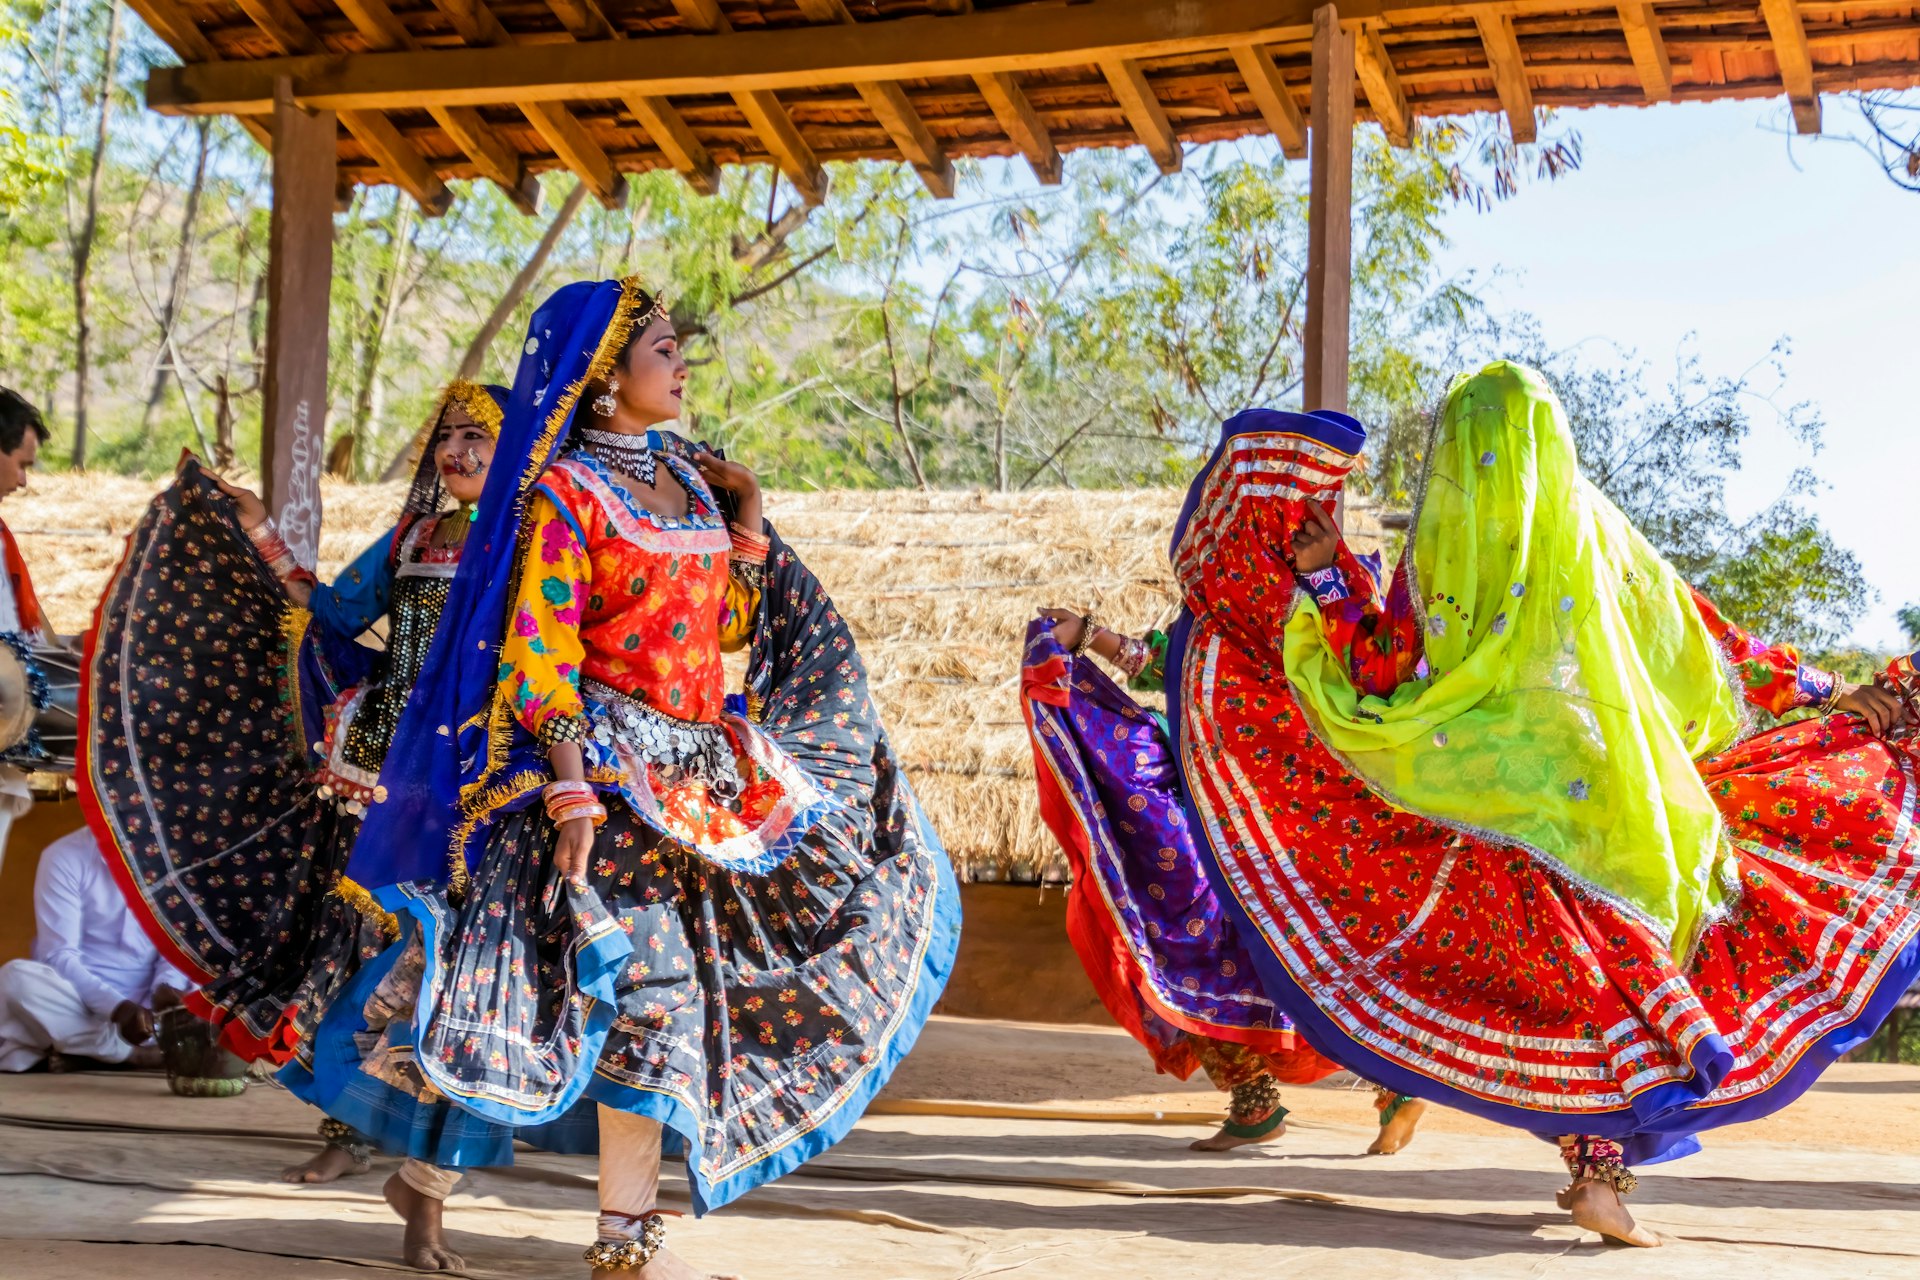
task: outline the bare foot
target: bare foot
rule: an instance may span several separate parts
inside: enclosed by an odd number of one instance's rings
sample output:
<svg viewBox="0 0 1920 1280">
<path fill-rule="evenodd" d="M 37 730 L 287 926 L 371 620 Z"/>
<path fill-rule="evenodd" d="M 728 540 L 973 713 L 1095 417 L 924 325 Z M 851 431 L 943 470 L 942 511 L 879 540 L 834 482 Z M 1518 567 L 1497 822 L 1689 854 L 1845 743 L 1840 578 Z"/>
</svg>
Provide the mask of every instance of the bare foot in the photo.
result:
<svg viewBox="0 0 1920 1280">
<path fill-rule="evenodd" d="M 1556 1196 L 1556 1203 L 1562 1208 L 1570 1210 L 1574 1224 L 1617 1243 L 1644 1248 L 1659 1247 L 1663 1242 L 1658 1235 L 1638 1225 L 1611 1184 L 1599 1179 L 1583 1179 L 1574 1182 Z"/>
<path fill-rule="evenodd" d="M 702 1272 L 691 1267 L 669 1249 L 662 1249 L 648 1264 L 635 1272 L 595 1269 L 592 1274 L 594 1280 L 742 1280 L 739 1276 L 730 1274 L 724 1275 Z"/>
<path fill-rule="evenodd" d="M 465 1272 L 465 1261 L 451 1250 L 445 1238 L 442 1223 L 443 1202 L 420 1194 L 396 1173 L 386 1181 L 383 1190 L 387 1202 L 406 1224 L 403 1246 L 405 1264 L 420 1271 Z"/>
<path fill-rule="evenodd" d="M 329 1183 L 341 1177 L 367 1173 L 371 1167 L 371 1161 L 356 1160 L 351 1153 L 337 1146 L 329 1145 L 306 1161 L 286 1168 L 282 1173 L 283 1180 L 291 1183 L 310 1184 Z"/>
<path fill-rule="evenodd" d="M 1427 1106 L 1426 1102 L 1416 1099 L 1400 1100 L 1390 1119 L 1382 1125 L 1374 1142 L 1369 1146 L 1367 1155 L 1392 1155 L 1405 1148 L 1411 1141 Z"/>
<path fill-rule="evenodd" d="M 1188 1149 L 1197 1152 L 1221 1152 L 1249 1145 L 1255 1145 L 1275 1141 L 1284 1136 L 1288 1128 L 1283 1120 L 1271 1131 L 1259 1137 L 1249 1138 L 1235 1136 L 1224 1126 L 1212 1136 L 1193 1142 Z"/>
<path fill-rule="evenodd" d="M 144 1044 L 134 1047 L 124 1064 L 128 1069 L 148 1071 L 165 1070 L 165 1053 L 157 1044 Z"/>
</svg>

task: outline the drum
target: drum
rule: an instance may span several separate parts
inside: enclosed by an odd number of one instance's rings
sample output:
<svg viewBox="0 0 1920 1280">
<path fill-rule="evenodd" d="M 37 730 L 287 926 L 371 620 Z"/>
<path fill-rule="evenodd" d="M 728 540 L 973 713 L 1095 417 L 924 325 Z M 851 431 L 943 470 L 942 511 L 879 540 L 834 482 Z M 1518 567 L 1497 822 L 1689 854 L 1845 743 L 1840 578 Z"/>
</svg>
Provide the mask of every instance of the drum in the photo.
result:
<svg viewBox="0 0 1920 1280">
<path fill-rule="evenodd" d="M 39 772 L 73 773 L 77 753 L 80 676 L 80 657 L 64 647 L 36 644 L 17 634 L 0 632 L 0 762 Z"/>
<path fill-rule="evenodd" d="M 39 766 L 42 771 L 70 773 L 74 770 L 77 755 L 81 659 L 78 654 L 60 646 L 33 646 L 29 661 L 41 671 L 46 683 L 45 701 L 36 708 L 34 728 L 49 759 Z"/>
</svg>

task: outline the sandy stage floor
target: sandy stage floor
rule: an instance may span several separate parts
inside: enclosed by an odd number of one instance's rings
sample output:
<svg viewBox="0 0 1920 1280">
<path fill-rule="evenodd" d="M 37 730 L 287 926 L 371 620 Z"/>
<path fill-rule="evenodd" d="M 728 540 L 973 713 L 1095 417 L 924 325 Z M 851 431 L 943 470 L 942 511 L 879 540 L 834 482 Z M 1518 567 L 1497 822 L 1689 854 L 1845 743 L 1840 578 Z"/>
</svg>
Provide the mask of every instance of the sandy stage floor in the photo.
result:
<svg viewBox="0 0 1920 1280">
<path fill-rule="evenodd" d="M 1223 1156 L 1190 1155 L 1184 1143 L 1206 1132 L 1218 1095 L 1152 1075 L 1142 1054 L 1118 1031 L 939 1020 L 853 1137 L 802 1171 L 705 1220 L 676 1223 L 670 1234 L 683 1255 L 759 1280 L 805 1277 L 1220 1280 L 1297 1275 L 1357 1277 L 1912 1277 L 1920 1273 L 1920 1067 L 1842 1065 L 1796 1106 L 1764 1122 L 1712 1135 L 1705 1155 L 1644 1171 L 1635 1211 L 1672 1241 L 1656 1254 L 1614 1250 L 1572 1228 L 1550 1204 L 1560 1171 L 1548 1145 L 1450 1112 L 1435 1116 L 1410 1150 L 1394 1158 L 1364 1158 L 1373 1118 L 1365 1093 L 1331 1086 L 1286 1091 L 1295 1117 L 1281 1144 Z M 159 1280 L 323 1280 L 397 1272 L 398 1227 L 381 1202 L 377 1175 L 312 1189 L 276 1184 L 273 1173 L 310 1150 L 313 1115 L 283 1093 L 261 1086 L 231 1102 L 173 1099 L 157 1076 L 0 1077 L 0 1280 L 64 1280 L 89 1274 Z M 515 1169 L 471 1176 L 449 1204 L 449 1226 L 475 1277 L 585 1279 L 578 1252 L 592 1232 L 593 1162 L 525 1153 Z M 668 1186 L 668 1205 L 686 1203 L 677 1174 Z"/>
</svg>

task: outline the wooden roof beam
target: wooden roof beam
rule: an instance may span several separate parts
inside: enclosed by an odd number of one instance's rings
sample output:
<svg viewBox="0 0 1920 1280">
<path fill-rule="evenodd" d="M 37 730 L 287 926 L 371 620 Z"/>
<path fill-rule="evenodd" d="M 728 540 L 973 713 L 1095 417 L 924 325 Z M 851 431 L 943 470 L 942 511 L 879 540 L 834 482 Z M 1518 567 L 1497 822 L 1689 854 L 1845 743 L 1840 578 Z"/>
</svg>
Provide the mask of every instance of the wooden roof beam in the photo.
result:
<svg viewBox="0 0 1920 1280">
<path fill-rule="evenodd" d="M 451 206 L 452 195 L 428 162 L 383 113 L 374 110 L 354 109 L 339 111 L 338 120 L 362 143 L 394 184 L 411 196 L 428 217 L 439 217 Z M 324 45 L 294 8 L 269 0 L 236 0 L 243 13 L 288 55 L 309 55 L 327 52 Z"/>
<path fill-rule="evenodd" d="M 511 204 L 529 216 L 538 211 L 540 192 L 537 180 L 527 172 L 523 158 L 471 107 L 433 107 L 428 112 L 461 150 L 470 158 L 479 174 L 500 188 Z M 375 51 L 386 52 L 418 49 L 418 43 L 390 9 L 387 0 L 336 0 L 338 6 Z"/>
<path fill-rule="evenodd" d="M 1515 144 L 1533 143 L 1537 137 L 1532 96 L 1523 59 L 1511 17 L 1504 13 L 1475 13 L 1475 21 L 1492 72 L 1496 90 L 1508 120 L 1511 138 Z"/>
<path fill-rule="evenodd" d="M 173 0 L 126 0 L 128 5 L 162 41 L 168 45 L 185 63 L 219 62 L 219 56 L 201 31 Z M 271 113 L 264 115 L 242 115 L 238 117 L 241 126 L 263 147 L 272 150 Z"/>
<path fill-rule="evenodd" d="M 1264 47 L 1246 44 L 1234 46 L 1231 51 L 1240 74 L 1268 125 L 1279 141 L 1284 155 L 1290 159 L 1306 158 L 1308 151 L 1308 136 L 1306 122 L 1271 57 Z"/>
<path fill-rule="evenodd" d="M 1130 59 L 1102 59 L 1098 64 L 1131 127 L 1163 173 L 1176 173 L 1182 168 L 1183 156 L 1179 138 L 1138 62 Z"/>
<path fill-rule="evenodd" d="M 701 194 L 714 194 L 720 185 L 717 170 L 708 151 L 667 98 L 634 94 L 621 97 L 625 106 L 690 187 Z M 548 7 L 578 41 L 619 40 L 627 38 L 606 17 L 597 0 L 548 0 Z"/>
<path fill-rule="evenodd" d="M 935 139 L 899 83 L 884 81 L 862 81 L 853 86 L 874 116 L 921 178 L 930 192 L 938 198 L 949 198 L 955 193 L 953 167 L 939 141 Z M 816 25 L 858 25 L 843 0 L 795 0 L 802 14 Z"/>
<path fill-rule="evenodd" d="M 627 184 L 604 150 L 564 104 L 556 101 L 515 101 L 518 108 L 559 159 L 575 174 L 587 191 L 609 209 L 623 208 L 627 195 Z M 483 0 L 433 0 L 436 7 L 446 15 L 462 39 L 471 45 L 490 50 L 517 49 L 515 39 Z M 429 54 L 413 56 L 435 57 L 447 54 Z"/>
<path fill-rule="evenodd" d="M 1648 102 L 1670 101 L 1673 93 L 1673 76 L 1670 58 L 1657 16 L 1651 3 L 1630 3 L 1617 6 L 1622 29 L 1631 56 Z"/>
<path fill-rule="evenodd" d="M 807 204 L 816 205 L 824 202 L 828 182 L 815 154 L 771 88 L 734 91 L 734 100 L 791 184 Z M 670 0 L 684 23 L 693 31 L 709 38 L 732 35 L 731 23 L 716 0 Z"/>
<path fill-rule="evenodd" d="M 900 82 L 1082 66 L 1108 59 L 1144 60 L 1227 49 L 1236 44 L 1272 45 L 1303 40 L 1311 26 L 1308 0 L 1213 0 L 1169 6 L 1162 0 L 1102 0 L 1102 4 L 995 8 L 955 17 L 917 17 L 845 27 L 792 27 L 717 35 L 661 35 L 643 41 L 551 44 L 247 61 L 155 70 L 148 79 L 149 104 L 163 113 L 228 113 L 265 110 L 276 77 L 290 77 L 299 103 L 312 108 L 391 108 L 616 98 L 633 92 L 664 95 L 781 91 L 871 80 Z M 478 0 L 434 0 L 447 14 L 478 7 Z M 696 7 L 703 0 L 675 0 Z"/>
<path fill-rule="evenodd" d="M 1761 0 L 1761 9 L 1769 30 L 1775 55 L 1789 100 L 1796 129 L 1800 134 L 1818 134 L 1821 130 L 1821 109 L 1814 79 L 1814 68 L 1804 26 L 1795 0 Z"/>
<path fill-rule="evenodd" d="M 1414 124 L 1406 98 L 1377 29 L 1364 25 L 1354 32 L 1354 56 L 1356 73 L 1376 118 L 1391 145 L 1404 148 L 1410 146 Z"/>
<path fill-rule="evenodd" d="M 1038 182 L 1044 185 L 1059 185 L 1063 176 L 1061 157 L 1046 125 L 1039 117 L 1016 77 L 1010 71 L 978 74 L 974 82 L 1003 130 L 1026 158 Z"/>
</svg>

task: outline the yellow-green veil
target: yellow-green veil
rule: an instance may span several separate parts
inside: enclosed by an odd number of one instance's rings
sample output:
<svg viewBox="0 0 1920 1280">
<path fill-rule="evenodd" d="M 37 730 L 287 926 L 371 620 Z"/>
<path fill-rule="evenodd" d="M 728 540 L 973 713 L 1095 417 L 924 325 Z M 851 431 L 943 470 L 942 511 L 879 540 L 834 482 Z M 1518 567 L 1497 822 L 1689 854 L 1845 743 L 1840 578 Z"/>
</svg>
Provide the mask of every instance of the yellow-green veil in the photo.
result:
<svg viewBox="0 0 1920 1280">
<path fill-rule="evenodd" d="M 1355 771 L 1394 805 L 1495 842 L 1512 845 L 1645 921 L 1681 953 L 1728 902 L 1730 857 L 1718 812 L 1692 762 L 1734 740 L 1744 725 L 1743 707 L 1685 583 L 1614 505 L 1582 478 L 1563 407 L 1538 372 L 1502 361 L 1454 382 L 1437 425 L 1411 544 L 1413 596 L 1423 619 L 1427 671 L 1384 698 L 1360 695 L 1328 641 L 1313 601 L 1303 598 L 1283 637 L 1288 677 L 1315 730 Z"/>
</svg>

